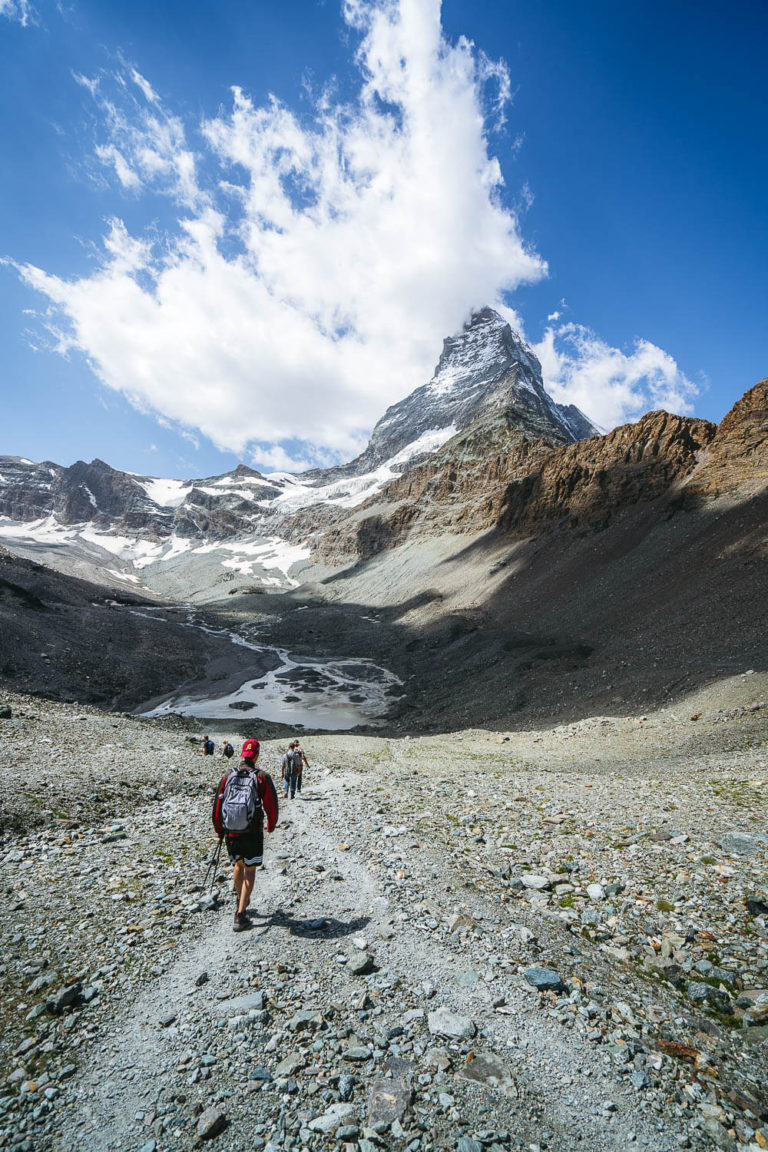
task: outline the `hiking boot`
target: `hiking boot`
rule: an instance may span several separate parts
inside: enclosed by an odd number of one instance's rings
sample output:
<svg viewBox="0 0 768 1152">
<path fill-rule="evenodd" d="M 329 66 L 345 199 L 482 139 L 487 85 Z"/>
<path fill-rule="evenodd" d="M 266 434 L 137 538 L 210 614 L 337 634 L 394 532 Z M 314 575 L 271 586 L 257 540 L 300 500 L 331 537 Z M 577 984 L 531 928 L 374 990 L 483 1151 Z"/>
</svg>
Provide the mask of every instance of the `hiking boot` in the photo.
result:
<svg viewBox="0 0 768 1152">
<path fill-rule="evenodd" d="M 235 914 L 233 926 L 233 931 L 237 932 L 245 930 L 248 926 L 248 920 L 246 914 L 239 912 Z"/>
</svg>

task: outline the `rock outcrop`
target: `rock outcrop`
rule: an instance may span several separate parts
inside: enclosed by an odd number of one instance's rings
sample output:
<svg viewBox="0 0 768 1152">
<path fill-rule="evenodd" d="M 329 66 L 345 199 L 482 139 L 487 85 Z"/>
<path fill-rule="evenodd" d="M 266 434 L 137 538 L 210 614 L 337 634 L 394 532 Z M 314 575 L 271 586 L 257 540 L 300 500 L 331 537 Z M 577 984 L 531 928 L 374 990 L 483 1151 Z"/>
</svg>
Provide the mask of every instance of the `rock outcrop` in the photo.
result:
<svg viewBox="0 0 768 1152">
<path fill-rule="evenodd" d="M 763 379 L 745 394 L 724 417 L 706 453 L 702 454 L 699 466 L 691 479 L 691 489 L 701 496 L 715 496 L 727 493 L 752 493 L 763 487 L 768 481 L 768 379 Z"/>
<path fill-rule="evenodd" d="M 653 411 L 634 425 L 625 425 L 606 435 L 556 447 L 542 439 L 530 440 L 504 419 L 484 416 L 428 459 L 389 483 L 383 491 L 319 536 L 314 547 L 327 561 L 338 561 L 357 555 L 364 560 L 382 549 L 398 545 L 411 530 L 432 533 L 500 529 L 514 538 L 539 535 L 556 527 L 603 527 L 626 506 L 671 497 L 696 467 L 700 455 L 715 438 L 717 427 L 707 422 Z"/>
</svg>

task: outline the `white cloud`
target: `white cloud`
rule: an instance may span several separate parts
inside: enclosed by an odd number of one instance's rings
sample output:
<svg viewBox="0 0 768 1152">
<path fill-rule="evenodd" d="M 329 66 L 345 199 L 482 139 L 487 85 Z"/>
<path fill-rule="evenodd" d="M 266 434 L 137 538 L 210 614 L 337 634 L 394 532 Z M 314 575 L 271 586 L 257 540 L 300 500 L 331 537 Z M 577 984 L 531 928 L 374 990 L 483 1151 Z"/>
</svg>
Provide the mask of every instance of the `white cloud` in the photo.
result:
<svg viewBox="0 0 768 1152">
<path fill-rule="evenodd" d="M 165 110 L 153 86 L 130 65 L 115 79 L 77 80 L 94 95 L 107 130 L 96 154 L 132 196 L 153 191 L 171 197 L 182 213 L 172 234 L 132 236 L 120 221 L 111 221 L 101 264 L 90 276 L 67 280 L 25 264 L 24 280 L 48 298 L 48 318 L 62 352 L 79 350 L 105 385 L 126 395 L 136 406 L 211 437 L 216 444 L 270 464 L 308 453 L 308 462 L 347 457 L 363 446 L 370 428 L 387 406 L 430 378 L 444 336 L 458 329 L 473 307 L 500 301 L 503 293 L 545 275 L 546 265 L 522 241 L 516 217 L 501 201 L 502 176 L 498 162 L 489 152 L 488 120 L 502 116 L 510 94 L 505 65 L 490 62 L 463 39 L 451 46 L 441 32 L 439 0 L 346 0 L 345 20 L 360 35 L 358 96 L 345 105 L 326 92 L 315 102 L 313 117 L 300 119 L 274 98 L 259 107 L 241 89 L 234 89 L 232 110 L 205 121 L 195 146 L 180 118 Z"/>
<path fill-rule="evenodd" d="M 34 21 L 34 10 L 28 0 L 0 0 L 0 15 L 7 18 L 18 21 L 22 26 L 26 26 Z"/>
<path fill-rule="evenodd" d="M 545 389 L 560 403 L 574 403 L 597 424 L 606 429 L 637 418 L 650 409 L 661 408 L 680 414 L 692 412 L 691 400 L 698 394 L 698 388 L 684 374 L 670 355 L 647 340 L 636 338 L 632 352 L 627 353 L 606 343 L 587 327 L 569 323 L 547 329 L 541 342 L 533 347 L 541 362 Z"/>
</svg>

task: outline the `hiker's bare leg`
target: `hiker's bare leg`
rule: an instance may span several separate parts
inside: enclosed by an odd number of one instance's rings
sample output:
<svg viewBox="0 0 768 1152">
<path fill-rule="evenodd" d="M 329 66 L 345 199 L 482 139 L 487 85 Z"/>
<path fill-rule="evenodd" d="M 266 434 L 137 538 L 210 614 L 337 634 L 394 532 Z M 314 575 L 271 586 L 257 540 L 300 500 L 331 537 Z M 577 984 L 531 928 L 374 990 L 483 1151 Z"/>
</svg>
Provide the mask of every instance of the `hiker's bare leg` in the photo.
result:
<svg viewBox="0 0 768 1152">
<path fill-rule="evenodd" d="M 242 861 L 238 861 L 238 865 L 243 865 L 243 869 L 241 875 L 241 882 L 238 888 L 238 913 L 245 912 L 249 905 L 255 881 L 255 866 L 246 867 Z"/>
<path fill-rule="evenodd" d="M 240 859 L 235 862 L 233 873 L 233 883 L 235 892 L 238 897 L 238 911 L 243 881 L 244 867 L 244 861 Z"/>
</svg>

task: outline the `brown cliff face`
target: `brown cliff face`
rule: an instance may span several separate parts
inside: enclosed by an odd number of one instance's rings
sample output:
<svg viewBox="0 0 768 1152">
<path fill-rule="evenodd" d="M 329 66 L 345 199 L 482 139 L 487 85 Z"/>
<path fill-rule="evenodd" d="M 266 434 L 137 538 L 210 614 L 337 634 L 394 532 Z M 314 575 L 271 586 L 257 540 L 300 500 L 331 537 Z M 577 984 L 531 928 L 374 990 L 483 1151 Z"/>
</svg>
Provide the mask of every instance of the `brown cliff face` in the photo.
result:
<svg viewBox="0 0 768 1152">
<path fill-rule="evenodd" d="M 689 487 L 699 495 L 712 496 L 739 491 L 752 492 L 768 482 L 768 378 L 762 380 L 746 393 L 723 418 L 713 439 L 691 479 Z"/>
<path fill-rule="evenodd" d="M 596 437 L 550 453 L 540 470 L 510 484 L 505 495 L 498 526 L 519 536 L 535 535 L 559 525 L 572 528 L 580 526 L 605 527 L 620 510 L 630 505 L 657 500 L 694 470 L 699 452 L 713 440 L 717 427 L 703 420 L 685 418 L 658 411 L 647 414 L 637 424 L 621 426 L 604 437 Z"/>
<path fill-rule="evenodd" d="M 503 426 L 468 428 L 428 460 L 395 479 L 377 495 L 315 537 L 316 554 L 333 563 L 368 558 L 400 543 L 411 533 L 474 532 L 498 528 L 514 537 L 537 536 L 555 527 L 604 527 L 623 507 L 659 499 L 692 473 L 702 450 L 713 441 L 717 428 L 707 422 L 653 411 L 634 425 L 625 425 L 606 435 L 559 447 L 542 440 L 528 441 L 517 430 Z"/>
</svg>

